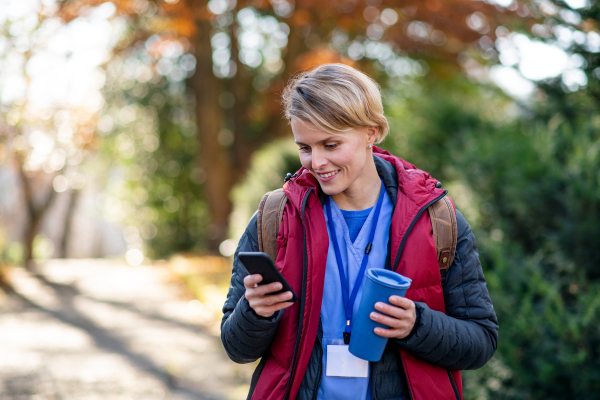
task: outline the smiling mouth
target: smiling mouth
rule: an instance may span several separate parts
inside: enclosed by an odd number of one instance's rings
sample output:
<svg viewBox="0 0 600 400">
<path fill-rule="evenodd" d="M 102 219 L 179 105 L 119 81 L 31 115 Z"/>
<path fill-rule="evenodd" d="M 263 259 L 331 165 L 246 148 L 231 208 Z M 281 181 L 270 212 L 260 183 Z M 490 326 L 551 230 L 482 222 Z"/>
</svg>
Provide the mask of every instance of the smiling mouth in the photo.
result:
<svg viewBox="0 0 600 400">
<path fill-rule="evenodd" d="M 317 173 L 317 174 L 320 178 L 325 179 L 329 178 L 337 174 L 340 170 L 335 170 L 337 171 L 334 171 L 322 174 L 321 173 Z"/>
</svg>

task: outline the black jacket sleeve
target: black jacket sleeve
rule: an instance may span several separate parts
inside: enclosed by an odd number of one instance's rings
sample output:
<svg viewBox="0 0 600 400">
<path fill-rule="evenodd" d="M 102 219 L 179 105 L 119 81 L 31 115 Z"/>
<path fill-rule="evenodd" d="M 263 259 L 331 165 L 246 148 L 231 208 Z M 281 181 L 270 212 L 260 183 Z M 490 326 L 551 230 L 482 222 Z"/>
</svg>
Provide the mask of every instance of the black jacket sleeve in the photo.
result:
<svg viewBox="0 0 600 400">
<path fill-rule="evenodd" d="M 427 361 L 446 368 L 461 370 L 480 368 L 492 357 L 497 347 L 498 335 L 498 322 L 490 298 L 480 263 L 476 240 L 468 224 L 461 213 L 457 211 L 458 238 L 455 259 L 447 275 L 444 290 L 444 297 L 447 314 L 431 310 L 425 303 L 416 302 L 418 318 L 416 326 L 408 337 L 397 341 L 398 345 Z"/>
<path fill-rule="evenodd" d="M 221 339 L 228 356 L 237 363 L 248 363 L 256 360 L 265 354 L 276 332 L 279 321 L 283 314 L 282 309 L 269 318 L 261 317 L 252 310 L 244 296 L 245 290 L 243 280 L 248 274 L 238 258 L 238 252 L 243 251 L 259 251 L 257 228 L 257 214 L 255 213 L 240 240 L 234 256 L 234 260 L 231 281 L 226 301 L 223 307 L 224 314 L 221 324 Z"/>
</svg>

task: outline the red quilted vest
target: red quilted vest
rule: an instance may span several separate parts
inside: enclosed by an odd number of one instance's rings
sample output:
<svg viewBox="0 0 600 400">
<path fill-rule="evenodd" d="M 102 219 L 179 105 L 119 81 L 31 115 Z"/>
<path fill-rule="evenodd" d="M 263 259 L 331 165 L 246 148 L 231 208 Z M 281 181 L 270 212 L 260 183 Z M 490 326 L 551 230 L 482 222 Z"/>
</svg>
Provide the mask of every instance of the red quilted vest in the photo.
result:
<svg viewBox="0 0 600 400">
<path fill-rule="evenodd" d="M 329 240 L 322 206 L 318 197 L 319 184 L 309 171 L 303 168 L 298 177 L 284 184 L 284 190 L 288 198 L 277 241 L 278 250 L 276 264 L 301 300 L 285 310 L 265 364 L 252 396 L 253 400 L 295 399 L 305 373 L 316 338 L 320 315 Z M 445 312 L 445 308 L 438 263 L 429 215 L 425 211 L 427 206 L 444 195 L 445 191 L 435 187 L 436 181 L 426 172 L 416 169 L 413 165 L 374 146 L 374 154 L 391 163 L 396 169 L 398 177 L 398 195 L 391 225 L 392 269 L 397 265 L 396 271 L 412 279 L 412 284 L 405 296 L 411 300 L 425 303 L 433 310 Z M 445 368 L 433 365 L 414 356 L 408 351 L 399 349 L 413 400 L 457 400 L 451 381 L 452 378 L 462 399 L 462 388 L 460 371 L 451 371 L 451 375 Z"/>
</svg>

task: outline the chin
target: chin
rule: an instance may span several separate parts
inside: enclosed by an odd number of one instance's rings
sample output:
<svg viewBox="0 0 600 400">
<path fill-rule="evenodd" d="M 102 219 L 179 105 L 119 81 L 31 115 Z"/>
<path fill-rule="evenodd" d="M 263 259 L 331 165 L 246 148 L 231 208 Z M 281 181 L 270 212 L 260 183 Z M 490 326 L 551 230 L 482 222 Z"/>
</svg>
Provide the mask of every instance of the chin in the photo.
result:
<svg viewBox="0 0 600 400">
<path fill-rule="evenodd" d="M 323 193 L 330 196 L 334 196 L 344 191 L 344 188 L 341 188 L 340 185 L 334 184 L 327 182 L 320 182 L 319 180 L 319 184 Z"/>
</svg>

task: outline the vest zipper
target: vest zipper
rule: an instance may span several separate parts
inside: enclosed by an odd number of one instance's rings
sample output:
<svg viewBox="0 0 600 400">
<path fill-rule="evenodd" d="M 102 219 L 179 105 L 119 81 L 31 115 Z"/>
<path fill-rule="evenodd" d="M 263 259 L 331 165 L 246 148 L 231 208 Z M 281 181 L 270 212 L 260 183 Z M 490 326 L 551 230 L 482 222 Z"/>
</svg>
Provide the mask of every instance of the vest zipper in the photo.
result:
<svg viewBox="0 0 600 400">
<path fill-rule="evenodd" d="M 305 210 L 307 201 L 313 188 L 309 188 L 302 203 L 301 211 L 303 227 L 303 268 L 302 291 L 300 299 L 300 308 L 297 337 L 293 355 L 291 370 L 286 387 L 286 391 L 284 396 L 284 400 L 288 400 L 289 393 L 291 386 L 291 381 L 295 371 L 297 359 L 297 353 L 298 353 L 303 325 L 303 320 L 305 304 L 308 265 L 307 256 L 307 241 L 305 217 Z"/>
<path fill-rule="evenodd" d="M 457 400 L 461 400 L 460 397 L 457 386 L 451 373 L 450 369 L 447 369 L 448 376 L 455 394 Z"/>
</svg>

